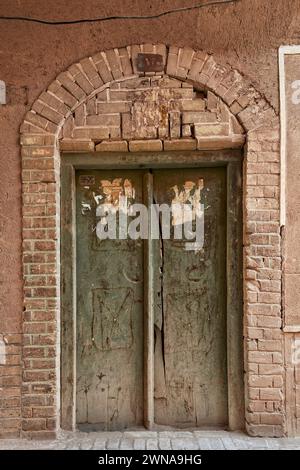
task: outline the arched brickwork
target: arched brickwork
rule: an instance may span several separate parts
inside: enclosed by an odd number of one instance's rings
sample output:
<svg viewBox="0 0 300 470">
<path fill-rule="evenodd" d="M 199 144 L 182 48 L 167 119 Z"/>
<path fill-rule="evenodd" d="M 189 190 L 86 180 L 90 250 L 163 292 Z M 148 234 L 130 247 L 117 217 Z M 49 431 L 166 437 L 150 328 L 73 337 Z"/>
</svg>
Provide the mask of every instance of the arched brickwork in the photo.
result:
<svg viewBox="0 0 300 470">
<path fill-rule="evenodd" d="M 217 64 L 213 56 L 193 49 L 144 44 L 109 50 L 84 59 L 59 75 L 39 97 L 26 115 L 21 129 L 23 198 L 23 251 L 24 285 L 22 433 L 33 437 L 53 435 L 59 427 L 59 358 L 60 292 L 59 225 L 60 151 L 87 151 L 116 150 L 121 151 L 208 148 L 212 149 L 242 146 L 246 137 L 244 165 L 244 305 L 246 424 L 249 434 L 279 436 L 285 433 L 284 412 L 284 386 L 283 341 L 281 327 L 281 246 L 279 216 L 279 120 L 272 107 L 239 72 L 226 65 Z M 172 118 L 168 107 L 168 126 L 154 124 L 147 135 L 148 121 L 140 133 L 135 131 L 133 115 L 127 112 L 125 105 L 115 111 L 115 117 L 109 122 L 105 110 L 112 102 L 111 97 L 102 100 L 102 112 L 93 108 L 109 90 L 122 91 L 122 83 L 133 83 L 141 78 L 160 90 L 163 85 L 154 80 L 167 80 L 169 90 L 173 79 L 184 100 L 189 90 L 198 90 L 200 96 L 186 97 L 188 108 L 195 106 L 198 112 L 201 99 L 207 115 L 215 113 L 217 121 L 211 123 L 214 129 L 204 130 L 203 123 L 195 121 L 195 115 L 183 122 L 179 115 L 184 109 L 175 109 Z M 159 53 L 163 56 L 164 71 L 157 76 L 138 73 L 136 66 L 136 57 L 139 52 Z M 209 99 L 218 101 L 226 116 L 223 123 L 220 110 L 209 109 Z"/>
</svg>

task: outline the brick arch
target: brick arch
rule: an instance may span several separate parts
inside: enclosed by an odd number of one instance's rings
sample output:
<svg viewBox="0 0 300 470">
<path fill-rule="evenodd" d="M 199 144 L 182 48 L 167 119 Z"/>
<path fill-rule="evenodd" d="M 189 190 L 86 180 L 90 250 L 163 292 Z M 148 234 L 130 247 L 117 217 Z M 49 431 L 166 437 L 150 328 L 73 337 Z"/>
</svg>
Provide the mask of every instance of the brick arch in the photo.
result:
<svg viewBox="0 0 300 470">
<path fill-rule="evenodd" d="M 62 72 L 36 100 L 27 114 L 21 127 L 23 201 L 23 258 L 24 280 L 23 365 L 22 417 L 21 432 L 33 438 L 54 435 L 59 427 L 59 356 L 60 288 L 59 239 L 59 182 L 60 152 L 64 150 L 93 151 L 102 139 L 92 137 L 79 140 L 80 146 L 72 149 L 72 138 L 65 138 L 71 117 L 96 96 L 115 84 L 146 75 L 138 73 L 136 59 L 139 52 L 162 54 L 164 75 L 217 97 L 243 129 L 238 133 L 238 138 L 227 142 L 229 148 L 243 145 L 245 131 L 247 143 L 244 154 L 244 298 L 245 302 L 244 317 L 246 380 L 246 428 L 251 435 L 281 435 L 285 432 L 283 402 L 283 371 L 281 323 L 281 307 L 279 279 L 281 275 L 279 221 L 279 128 L 278 117 L 271 106 L 243 75 L 229 66 L 217 63 L 212 55 L 186 48 L 144 44 L 109 50 L 84 59 Z M 183 148 L 205 148 L 194 135 L 185 139 L 181 134 L 178 140 L 184 144 Z M 154 139 L 163 142 L 161 146 L 149 150 L 162 150 L 166 146 L 164 139 Z M 124 140 L 111 136 L 106 141 L 112 142 Z M 212 139 L 214 148 L 225 146 Z M 172 140 L 169 135 L 166 142 Z"/>
<path fill-rule="evenodd" d="M 27 114 L 21 127 L 21 134 L 35 133 L 50 134 L 58 136 L 59 129 L 63 126 L 65 119 L 81 104 L 104 89 L 112 82 L 132 77 L 145 75 L 137 70 L 136 61 L 138 53 L 142 52 L 151 53 L 157 53 L 163 55 L 164 68 L 162 72 L 170 77 L 191 83 L 197 88 L 210 90 L 225 102 L 247 132 L 269 124 L 277 117 L 274 110 L 268 102 L 258 93 L 244 76 L 233 68 L 217 63 L 212 55 L 186 48 L 170 47 L 163 45 L 144 45 L 109 50 L 84 59 L 70 66 L 66 71 L 61 73 L 37 99 Z"/>
</svg>

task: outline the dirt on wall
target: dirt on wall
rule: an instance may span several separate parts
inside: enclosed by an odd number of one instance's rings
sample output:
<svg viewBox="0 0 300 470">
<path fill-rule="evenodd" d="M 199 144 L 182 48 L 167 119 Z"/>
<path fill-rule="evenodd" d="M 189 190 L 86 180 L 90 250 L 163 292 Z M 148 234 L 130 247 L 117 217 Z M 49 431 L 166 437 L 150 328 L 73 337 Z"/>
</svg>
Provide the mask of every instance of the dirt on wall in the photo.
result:
<svg viewBox="0 0 300 470">
<path fill-rule="evenodd" d="M 132 19 L 70 25 L 45 25 L 20 21 L 10 21 L 0 20 L 0 79 L 5 81 L 7 86 L 7 105 L 0 107 L 0 267 L 0 331 L 10 334 L 19 333 L 22 311 L 21 235 L 21 190 L 19 138 L 19 128 L 25 114 L 39 94 L 49 85 L 58 74 L 74 62 L 102 50 L 132 44 L 151 42 L 191 47 L 213 53 L 217 61 L 229 64 L 251 79 L 255 88 L 261 92 L 274 107 L 278 110 L 278 64 L 277 59 L 278 47 L 283 44 L 297 44 L 300 39 L 300 0 L 240 0 L 227 5 L 220 0 L 218 5 L 206 7 L 202 9 L 177 13 L 164 16 L 159 19 L 136 20 Z M 200 3 L 195 0 L 126 0 L 109 2 L 102 0 L 71 0 L 63 2 L 59 0 L 0 0 L 0 16 L 23 16 L 54 20 L 67 20 L 116 15 L 153 15 L 168 10 Z"/>
</svg>

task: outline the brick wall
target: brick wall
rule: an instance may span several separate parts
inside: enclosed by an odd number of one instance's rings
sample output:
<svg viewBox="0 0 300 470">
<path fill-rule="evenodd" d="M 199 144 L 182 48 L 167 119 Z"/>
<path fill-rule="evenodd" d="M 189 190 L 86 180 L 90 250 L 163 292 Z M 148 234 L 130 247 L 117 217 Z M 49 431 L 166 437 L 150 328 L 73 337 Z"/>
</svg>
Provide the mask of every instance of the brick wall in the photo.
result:
<svg viewBox="0 0 300 470">
<path fill-rule="evenodd" d="M 242 145 L 247 134 L 244 162 L 244 304 L 246 426 L 249 434 L 279 436 L 286 431 L 284 406 L 285 387 L 281 301 L 281 242 L 279 220 L 279 138 L 278 117 L 270 105 L 239 72 L 215 62 L 214 57 L 199 51 L 161 45 L 142 45 L 103 52 L 72 66 L 58 77 L 38 99 L 27 114 L 21 128 L 23 195 L 23 238 L 24 288 L 22 434 L 37 437 L 51 436 L 59 426 L 59 303 L 59 152 L 64 151 L 122 151 L 229 148 Z M 142 51 L 163 54 L 165 68 L 162 74 L 141 76 L 136 69 L 136 54 Z"/>
<path fill-rule="evenodd" d="M 245 332 L 246 348 L 245 363 L 247 371 L 248 403 L 246 418 L 250 434 L 281 436 L 284 429 L 284 367 L 281 300 L 281 242 L 279 220 L 279 129 L 275 126 L 269 129 L 260 128 L 253 132 L 248 132 L 247 155 L 244 164 L 245 208 L 245 322 Z"/>
<path fill-rule="evenodd" d="M 20 431 L 21 417 L 21 354 L 22 338 L 20 333 L 16 333 L 12 334 L 6 332 L 0 336 L 0 356 L 2 359 L 0 365 L 0 438 L 5 437 L 13 438 L 18 436 Z"/>
<path fill-rule="evenodd" d="M 136 77 L 115 81 L 80 105 L 75 110 L 66 120 L 61 132 L 60 151 L 145 151 L 149 150 L 158 151 L 165 150 L 225 148 L 241 147 L 245 140 L 243 129 L 225 104 L 211 92 L 196 91 L 193 85 L 164 75 L 157 75 L 150 77 Z"/>
</svg>

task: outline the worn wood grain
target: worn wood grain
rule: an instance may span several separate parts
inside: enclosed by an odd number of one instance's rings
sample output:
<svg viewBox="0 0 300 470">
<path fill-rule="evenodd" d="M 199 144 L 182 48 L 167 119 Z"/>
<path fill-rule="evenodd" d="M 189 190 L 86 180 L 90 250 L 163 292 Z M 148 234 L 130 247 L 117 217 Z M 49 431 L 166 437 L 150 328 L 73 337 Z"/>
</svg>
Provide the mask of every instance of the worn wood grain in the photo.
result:
<svg viewBox="0 0 300 470">
<path fill-rule="evenodd" d="M 243 346 L 243 307 L 242 294 L 243 278 L 242 245 L 243 234 L 242 231 L 242 174 L 240 162 L 230 162 L 227 167 L 227 336 L 228 376 L 228 394 L 229 426 L 230 430 L 237 430 L 244 429 L 244 402 L 243 383 L 244 369 Z"/>
<path fill-rule="evenodd" d="M 119 239 L 99 239 L 96 234 L 96 226 L 99 220 L 96 216 L 97 203 L 101 204 L 99 197 L 105 198 L 105 191 L 111 190 L 112 204 L 118 204 L 119 188 L 124 187 L 125 182 L 130 180 L 135 192 L 134 201 L 140 204 L 143 200 L 142 185 L 142 173 L 130 171 L 81 171 L 76 173 L 77 195 L 76 203 L 77 229 L 77 409 L 77 422 L 82 428 L 115 430 L 143 424 L 143 240 Z"/>
<path fill-rule="evenodd" d="M 74 219 L 75 209 L 75 196 L 74 169 L 72 165 L 67 164 L 62 166 L 61 193 L 61 300 L 61 342 L 62 346 L 61 369 L 61 385 L 62 389 L 61 406 L 61 420 L 62 428 L 71 430 L 75 428 L 76 422 L 75 410 L 76 376 L 75 368 L 76 360 L 75 348 L 76 338 L 76 269 L 75 265 L 76 255 L 76 239 Z"/>
<path fill-rule="evenodd" d="M 201 192 L 201 201 L 204 205 L 204 247 L 198 251 L 187 249 L 187 239 L 175 240 L 175 234 L 171 233 L 171 239 L 162 240 L 163 247 L 157 255 L 162 258 L 162 318 L 161 327 L 162 349 L 162 359 L 164 366 L 164 377 L 160 376 L 156 381 L 156 387 L 163 388 L 159 381 L 164 380 L 165 396 L 160 393 L 156 394 L 155 407 L 155 419 L 157 423 L 179 427 L 192 427 L 206 425 L 226 426 L 228 422 L 227 391 L 226 314 L 226 171 L 222 168 L 215 169 L 161 170 L 154 171 L 154 192 L 156 201 L 160 204 L 183 200 L 195 190 L 198 180 L 203 181 L 204 186 Z M 188 187 L 195 185 L 191 192 Z"/>
<path fill-rule="evenodd" d="M 153 317 L 154 313 L 154 303 L 153 280 L 154 273 L 153 270 L 153 241 L 149 237 L 144 240 L 144 424 L 146 428 L 151 429 L 154 423 L 154 321 Z M 143 183 L 144 203 L 149 210 L 153 201 L 153 175 L 148 171 L 144 176 Z M 147 225 L 148 233 L 151 233 L 151 219 L 148 217 Z"/>
<path fill-rule="evenodd" d="M 207 402 L 217 400 L 218 404 L 210 422 L 236 429 L 243 427 L 243 382 L 242 291 L 241 287 L 242 269 L 241 243 L 242 237 L 241 173 L 240 154 L 235 151 L 214 152 L 182 152 L 105 155 L 98 156 L 84 155 L 64 155 L 62 162 L 62 392 L 62 428 L 71 429 L 78 423 L 87 423 L 87 429 L 120 429 L 133 424 L 144 424 L 151 429 L 154 423 L 163 422 L 183 427 L 200 426 L 207 423 Z M 112 169 L 118 167 L 124 175 L 130 168 L 132 179 L 138 176 L 139 198 L 148 204 L 159 201 L 157 189 L 152 196 L 151 185 L 155 190 L 161 167 L 176 179 L 184 177 L 184 172 L 193 178 L 200 172 L 207 176 L 222 173 L 222 184 L 216 184 L 217 192 L 224 189 L 224 173 L 227 178 L 226 189 L 222 202 L 213 197 L 212 211 L 208 220 L 214 219 L 223 206 L 225 219 L 225 230 L 227 241 L 224 257 L 216 256 L 216 244 L 209 258 L 222 273 L 225 261 L 225 291 L 216 288 L 216 283 L 211 282 L 207 291 L 201 280 L 204 271 L 198 266 L 187 275 L 187 268 L 193 265 L 196 257 L 178 257 L 179 247 L 168 246 L 160 240 L 153 240 L 149 244 L 141 242 L 137 251 L 131 247 L 129 256 L 122 254 L 120 242 L 100 254 L 90 249 L 92 245 L 81 243 L 82 255 L 88 259 L 80 273 L 76 241 L 90 240 L 92 219 L 87 223 L 88 233 L 78 228 L 76 238 L 75 189 L 75 170 L 86 168 L 81 174 L 94 175 L 97 181 L 101 174 L 119 174 Z M 204 380 L 206 387 L 213 382 L 211 366 L 218 371 L 218 360 L 203 368 L 203 347 L 211 341 L 217 345 L 216 351 L 223 351 L 225 342 L 226 380 L 223 371 L 218 375 L 223 385 L 227 383 L 221 400 L 217 397 L 220 384 L 210 393 L 205 392 L 200 382 Z M 122 333 L 118 338 L 108 334 L 108 346 L 98 345 L 98 350 L 87 344 L 91 338 L 91 324 L 98 338 L 110 331 L 112 305 L 114 311 L 123 310 L 124 318 Z M 215 302 L 222 308 L 214 297 L 224 300 L 226 316 L 224 331 L 219 332 L 218 327 L 209 330 L 205 315 L 201 315 L 206 298 L 206 306 Z M 134 335 L 126 326 L 130 316 L 128 307 L 133 297 L 139 314 Z M 126 286 L 121 278 L 121 264 L 126 259 L 135 273 Z M 85 295 L 87 284 L 96 273 L 97 284 L 92 295 Z M 171 197 L 166 185 L 158 184 L 162 191 L 161 200 Z M 90 355 L 84 355 L 80 365 L 82 347 L 96 351 Z M 93 417 L 87 420 L 87 395 L 93 388 L 88 415 Z M 103 282 L 102 266 L 111 281 Z M 210 375 L 199 374 L 200 367 L 211 371 Z M 76 384 L 76 376 L 93 378 L 90 382 L 82 378 Z M 80 317 L 81 306 L 87 313 L 85 319 Z M 94 311 L 101 312 L 91 321 L 90 313 Z M 77 219 L 82 198 L 78 194 Z M 110 386 L 103 375 L 113 377 Z M 138 282 L 138 289 L 135 282 L 145 277 L 145 284 Z M 146 172 L 144 187 L 142 192 L 142 176 Z M 181 385 L 185 383 L 194 382 L 191 388 Z M 182 377 L 171 375 L 179 369 Z M 188 312 L 191 327 L 186 328 Z M 99 400 L 99 386 L 104 397 Z M 98 370 L 103 366 L 109 374 Z M 174 413 L 165 410 L 174 406 Z M 155 179 L 152 184 L 151 167 Z M 132 348 L 132 356 L 125 353 Z M 199 340 L 201 331 L 204 341 Z M 80 278 L 76 280 L 76 270 Z"/>
</svg>

